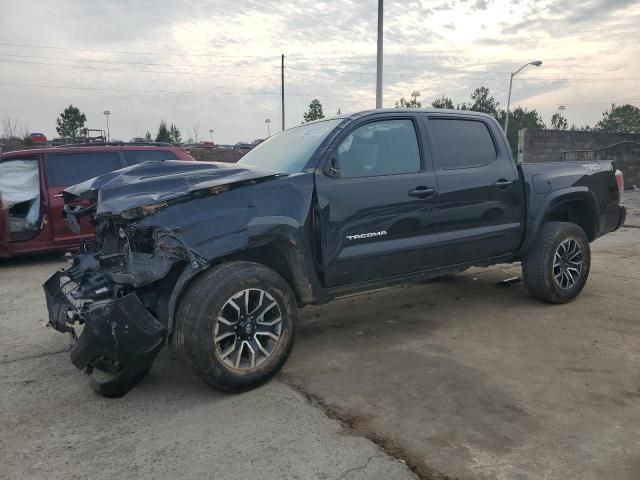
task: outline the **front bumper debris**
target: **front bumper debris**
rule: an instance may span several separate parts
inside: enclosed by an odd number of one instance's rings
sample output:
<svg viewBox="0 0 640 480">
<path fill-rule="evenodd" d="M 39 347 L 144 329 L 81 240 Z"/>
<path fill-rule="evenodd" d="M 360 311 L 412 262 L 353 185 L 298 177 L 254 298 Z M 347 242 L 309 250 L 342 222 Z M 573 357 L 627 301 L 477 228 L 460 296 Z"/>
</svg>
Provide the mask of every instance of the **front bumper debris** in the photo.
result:
<svg viewBox="0 0 640 480">
<path fill-rule="evenodd" d="M 94 382 L 93 387 L 99 393 L 109 396 L 118 396 L 124 394 L 138 382 L 148 371 L 164 343 L 168 330 L 148 311 L 135 293 L 131 293 L 118 298 L 95 301 L 85 301 L 72 297 L 73 284 L 62 270 L 49 278 L 43 286 L 49 313 L 49 322 L 53 328 L 62 333 L 70 333 L 74 341 L 70 354 L 72 363 L 78 368 L 90 374 L 96 369 L 102 374 L 106 373 L 107 381 Z M 76 332 L 77 325 L 83 326 L 82 331 L 78 336 Z"/>
</svg>

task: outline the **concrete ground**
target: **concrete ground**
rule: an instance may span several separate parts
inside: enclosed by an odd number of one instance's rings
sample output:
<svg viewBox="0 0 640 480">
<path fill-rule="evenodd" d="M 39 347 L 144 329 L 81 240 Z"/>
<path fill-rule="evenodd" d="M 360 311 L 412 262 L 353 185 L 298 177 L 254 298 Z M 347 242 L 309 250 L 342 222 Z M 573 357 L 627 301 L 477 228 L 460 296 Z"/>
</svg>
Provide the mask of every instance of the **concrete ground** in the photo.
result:
<svg viewBox="0 0 640 480">
<path fill-rule="evenodd" d="M 265 387 L 242 395 L 222 395 L 190 380 L 173 351 L 164 352 L 145 381 L 121 400 L 107 400 L 92 394 L 83 375 L 69 363 L 66 338 L 44 326 L 46 312 L 39 284 L 62 264 L 58 255 L 0 262 L 0 479 L 201 479 L 330 479 L 411 478 L 637 480 L 640 476 L 640 227 L 640 217 L 631 214 L 627 227 L 594 243 L 592 273 L 583 294 L 571 304 L 551 307 L 531 299 L 520 284 L 507 288 L 496 283 L 519 274 L 517 266 L 476 269 L 435 282 L 384 290 L 302 310 L 296 349 L 282 373 Z"/>
</svg>

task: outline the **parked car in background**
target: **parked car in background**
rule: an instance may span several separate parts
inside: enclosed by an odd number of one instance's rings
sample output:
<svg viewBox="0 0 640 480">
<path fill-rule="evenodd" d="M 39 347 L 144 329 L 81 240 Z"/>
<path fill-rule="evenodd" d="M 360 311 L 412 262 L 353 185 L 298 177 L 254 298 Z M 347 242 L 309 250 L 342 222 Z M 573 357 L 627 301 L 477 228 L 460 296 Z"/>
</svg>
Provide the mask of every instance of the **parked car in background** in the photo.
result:
<svg viewBox="0 0 640 480">
<path fill-rule="evenodd" d="M 48 141 L 46 136 L 42 133 L 30 133 L 29 137 L 32 142 L 37 144 L 41 143 L 45 143 Z"/>
<path fill-rule="evenodd" d="M 8 152 L 0 156 L 0 258 L 41 252 L 62 251 L 77 247 L 81 240 L 93 238 L 95 226 L 87 219 L 80 220 L 80 232 L 72 232 L 63 214 L 64 201 L 61 194 L 66 187 L 109 172 L 147 161 L 178 160 L 194 160 L 191 156 L 183 150 L 168 144 L 141 144 L 71 145 L 60 147 Z"/>
</svg>

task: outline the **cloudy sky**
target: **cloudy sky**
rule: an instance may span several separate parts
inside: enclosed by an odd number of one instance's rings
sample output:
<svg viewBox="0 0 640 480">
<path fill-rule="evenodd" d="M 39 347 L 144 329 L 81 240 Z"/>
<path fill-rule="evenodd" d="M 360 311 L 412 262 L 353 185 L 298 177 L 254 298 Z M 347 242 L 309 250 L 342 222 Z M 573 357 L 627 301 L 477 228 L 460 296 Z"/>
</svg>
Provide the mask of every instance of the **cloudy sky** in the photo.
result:
<svg viewBox="0 0 640 480">
<path fill-rule="evenodd" d="M 81 0 L 2 0 L 0 19 L 0 117 L 17 118 L 32 130 L 55 136 L 55 117 L 71 102 L 86 113 L 89 128 L 105 128 L 103 111 L 109 108 L 112 138 L 127 139 L 156 131 L 161 118 L 178 125 L 185 138 L 194 136 L 194 125 L 202 140 L 213 128 L 215 141 L 224 144 L 266 136 L 265 118 L 271 118 L 272 132 L 280 129 L 280 54 L 286 54 L 287 126 L 298 125 L 309 102 L 316 97 L 322 101 L 326 114 L 367 109 L 375 106 L 375 69 L 377 0 L 207 0 L 106 0 L 98 3 Z M 539 110 L 546 121 L 563 104 L 569 121 L 578 125 L 595 123 L 609 103 L 640 103 L 640 0 L 386 0 L 385 5 L 385 106 L 393 106 L 398 98 L 419 90 L 424 105 L 443 93 L 457 102 L 467 101 L 474 87 L 486 85 L 502 105 L 506 105 L 509 73 L 528 61 L 543 60 L 544 66 L 527 68 L 514 81 L 513 103 Z"/>
</svg>

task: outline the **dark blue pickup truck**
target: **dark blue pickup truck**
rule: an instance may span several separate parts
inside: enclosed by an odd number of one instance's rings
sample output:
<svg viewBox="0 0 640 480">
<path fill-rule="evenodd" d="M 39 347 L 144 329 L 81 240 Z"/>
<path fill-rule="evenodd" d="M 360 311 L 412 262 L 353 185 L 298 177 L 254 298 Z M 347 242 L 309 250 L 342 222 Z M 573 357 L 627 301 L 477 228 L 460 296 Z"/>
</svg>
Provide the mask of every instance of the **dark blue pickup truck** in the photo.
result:
<svg viewBox="0 0 640 480">
<path fill-rule="evenodd" d="M 463 271 L 470 267 L 522 261 L 524 285 L 537 299 L 562 304 L 577 296 L 586 283 L 590 266 L 590 242 L 620 227 L 626 219 L 613 166 L 607 162 L 587 162 L 516 165 L 501 127 L 491 116 L 471 112 L 396 109 L 371 111 L 302 125 L 275 135 L 248 153 L 237 165 L 177 161 L 147 162 L 98 177 L 65 190 L 65 213 L 71 225 L 78 225 L 78 217 L 89 215 L 96 226 L 96 237 L 73 256 L 71 267 L 54 275 L 44 284 L 52 327 L 76 339 L 70 355 L 73 363 L 93 376 L 94 389 L 107 396 L 123 395 L 144 376 L 161 348 L 173 342 L 193 376 L 223 391 L 243 391 L 265 382 L 283 366 L 293 346 L 298 306 L 321 304 L 346 294 Z"/>
</svg>

